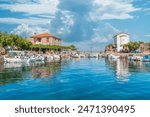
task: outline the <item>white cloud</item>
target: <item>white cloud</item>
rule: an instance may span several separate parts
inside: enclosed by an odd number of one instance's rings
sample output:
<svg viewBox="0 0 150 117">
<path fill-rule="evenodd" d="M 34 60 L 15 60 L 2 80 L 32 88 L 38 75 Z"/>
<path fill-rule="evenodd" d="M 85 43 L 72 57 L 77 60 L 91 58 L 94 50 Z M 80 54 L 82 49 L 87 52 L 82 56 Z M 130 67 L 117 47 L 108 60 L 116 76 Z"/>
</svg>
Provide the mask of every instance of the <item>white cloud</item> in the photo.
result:
<svg viewBox="0 0 150 117">
<path fill-rule="evenodd" d="M 70 33 L 71 29 L 71 28 L 74 24 L 74 19 L 72 14 L 68 11 L 61 11 L 61 15 L 60 19 L 61 21 L 61 25 L 59 29 L 58 27 L 57 33 L 59 34 Z"/>
<path fill-rule="evenodd" d="M 113 19 L 132 19 L 133 17 L 130 13 L 140 10 L 140 8 L 136 8 L 132 5 L 132 1 L 130 0 L 129 1 L 123 0 L 104 0 L 106 1 L 102 0 L 93 0 L 93 5 L 92 3 L 93 9 L 89 14 L 90 18 L 94 21 L 100 20 Z"/>
<path fill-rule="evenodd" d="M 101 24 L 96 28 L 93 29 L 93 31 L 92 38 L 87 40 L 75 42 L 72 42 L 68 43 L 70 42 L 66 43 L 65 41 L 64 45 L 70 45 L 72 44 L 77 45 L 75 46 L 81 50 L 84 50 L 91 51 L 91 49 L 94 51 L 99 50 L 103 50 L 103 49 L 105 46 L 106 45 L 109 43 L 113 43 L 113 38 L 115 34 L 120 32 L 120 30 L 119 30 L 110 24 L 108 23 L 104 23 L 106 24 Z"/>
<path fill-rule="evenodd" d="M 149 37 L 150 37 L 150 34 L 148 34 L 144 36 Z"/>
<path fill-rule="evenodd" d="M 38 33 L 49 32 L 49 28 L 51 21 L 54 17 L 54 15 L 57 11 L 58 10 L 57 5 L 59 4 L 59 0 L 12 0 L 14 1 L 10 1 L 9 4 L 2 4 L 0 5 L 0 9 L 3 9 L 8 10 L 15 13 L 22 12 L 24 16 L 21 18 L 8 17 L 4 18 L 0 18 L 0 23 L 15 24 L 19 25 L 14 29 L 11 32 L 11 33 L 20 35 L 26 37 L 32 36 L 35 32 Z"/>
<path fill-rule="evenodd" d="M 33 15 L 44 14 L 53 15 L 57 12 L 58 8 L 57 7 L 59 3 L 59 0 L 27 0 L 27 1 L 25 0 L 21 1 L 23 0 L 18 1 L 20 0 L 15 0 L 15 3 L 11 4 L 1 4 L 0 7 L 2 9 L 8 10 L 12 12 L 21 12 L 25 13 L 29 15 Z"/>
<path fill-rule="evenodd" d="M 106 23 L 106 24 L 98 26 L 98 27 L 93 29 L 94 33 L 93 32 L 92 40 L 90 41 L 97 43 L 105 43 L 112 42 L 113 38 L 113 37 L 116 33 L 121 32 L 119 30 L 110 24 L 108 23 Z M 102 27 L 104 28 L 101 28 Z"/>
<path fill-rule="evenodd" d="M 78 41 L 74 42 L 63 42 L 63 45 L 75 45 L 76 46 L 78 50 L 83 51 L 103 51 L 103 49 L 105 46 L 105 44 L 102 45 L 102 44 L 91 42 L 91 40 L 85 40 L 87 41 L 83 41 L 77 42 Z"/>
<path fill-rule="evenodd" d="M 13 30 L 11 32 L 12 34 L 16 34 L 21 35 L 25 37 L 28 37 L 34 35 L 34 33 L 39 33 L 50 32 L 46 29 L 41 27 L 29 25 L 27 24 L 22 24 L 18 26 Z"/>
<path fill-rule="evenodd" d="M 6 18 L 0 18 L 0 23 L 14 24 L 27 24 L 34 25 L 38 25 L 42 24 L 45 25 L 50 23 L 50 20 L 49 19 L 37 18 L 29 18 L 27 19 L 23 18 L 25 19 L 13 18 L 10 17 Z"/>
<path fill-rule="evenodd" d="M 19 24 L 11 33 L 13 33 L 28 37 L 29 36 L 33 35 L 34 32 L 40 33 L 47 32 L 53 33 L 54 35 L 58 35 L 63 38 L 69 43 L 65 44 L 73 44 L 77 45 L 77 47 L 82 49 L 87 50 L 92 46 L 98 50 L 102 48 L 109 42 L 110 44 L 112 41 L 113 35 L 120 31 L 110 24 L 105 24 L 100 20 L 117 19 L 131 19 L 135 17 L 131 13 L 141 10 L 133 6 L 132 0 L 88 0 L 84 1 L 76 0 L 78 1 L 70 0 L 16 0 L 7 0 L 9 4 L 5 3 L 0 4 L 0 9 L 12 11 L 14 15 L 16 13 L 22 13 L 18 15 L 23 19 L 11 17 L 5 18 L 0 18 L 0 23 L 13 24 Z"/>
<path fill-rule="evenodd" d="M 33 30 L 33 25 L 36 27 L 40 27 L 47 26 L 47 30 L 51 30 L 52 28 L 49 28 L 53 26 L 53 28 L 58 27 L 56 29 L 56 31 L 54 28 L 56 34 L 61 34 L 70 33 L 71 29 L 71 28 L 74 24 L 73 16 L 72 13 L 66 10 L 60 10 L 58 7 L 60 0 L 14 0 L 7 4 L 0 4 L 0 9 L 8 10 L 15 13 L 22 12 L 23 17 L 21 18 L 8 17 L 4 18 L 0 18 L 0 23 L 14 24 L 18 24 L 18 28 L 17 26 L 12 32 L 15 33 L 22 35 L 24 34 L 19 32 L 25 32 L 25 35 L 30 35 L 29 32 L 30 30 L 32 34 L 31 28 L 31 26 Z M 22 30 L 18 32 L 18 29 L 19 31 L 22 26 L 24 30 L 25 28 L 26 30 L 27 31 L 22 31 Z M 60 13 L 60 17 L 56 15 Z M 22 25 L 22 24 L 26 24 L 27 25 Z"/>
</svg>

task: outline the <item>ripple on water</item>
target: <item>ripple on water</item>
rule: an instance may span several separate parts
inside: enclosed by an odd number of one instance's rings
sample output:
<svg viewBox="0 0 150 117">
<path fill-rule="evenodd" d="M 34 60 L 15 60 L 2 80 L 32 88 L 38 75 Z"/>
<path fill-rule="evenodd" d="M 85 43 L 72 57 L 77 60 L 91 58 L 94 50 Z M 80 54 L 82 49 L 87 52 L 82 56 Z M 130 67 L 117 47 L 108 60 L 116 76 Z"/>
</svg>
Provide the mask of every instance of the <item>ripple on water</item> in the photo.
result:
<svg viewBox="0 0 150 117">
<path fill-rule="evenodd" d="M 131 100 L 139 99 L 137 100 L 146 99 L 150 99 L 149 94 L 150 96 L 150 68 L 147 64 L 141 63 L 140 64 L 128 62 L 123 60 L 112 61 L 105 59 L 98 60 L 94 59 L 83 59 L 76 61 L 72 60 L 72 61 L 64 61 L 57 63 L 49 63 L 37 65 L 26 66 L 22 69 L 17 69 L 9 68 L 9 70 L 5 69 L 2 71 L 0 71 L 0 99 L 38 99 L 65 100 L 69 99 L 74 100 L 115 100 L 117 99 L 122 100 L 126 100 L 133 99 Z"/>
</svg>

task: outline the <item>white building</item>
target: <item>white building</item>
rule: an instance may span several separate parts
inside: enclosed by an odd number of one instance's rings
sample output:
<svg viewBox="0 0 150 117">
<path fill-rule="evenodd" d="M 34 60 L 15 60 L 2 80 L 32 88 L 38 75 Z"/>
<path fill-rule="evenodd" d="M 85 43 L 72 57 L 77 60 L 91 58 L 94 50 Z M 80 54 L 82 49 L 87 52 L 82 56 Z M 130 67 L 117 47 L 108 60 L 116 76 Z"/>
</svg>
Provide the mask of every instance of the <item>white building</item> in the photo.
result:
<svg viewBox="0 0 150 117">
<path fill-rule="evenodd" d="M 114 41 L 116 46 L 117 52 L 119 52 L 123 49 L 123 45 L 128 43 L 129 41 L 130 43 L 130 38 L 129 34 L 125 33 L 121 33 L 117 34 L 115 37 L 114 35 L 115 40 Z"/>
</svg>

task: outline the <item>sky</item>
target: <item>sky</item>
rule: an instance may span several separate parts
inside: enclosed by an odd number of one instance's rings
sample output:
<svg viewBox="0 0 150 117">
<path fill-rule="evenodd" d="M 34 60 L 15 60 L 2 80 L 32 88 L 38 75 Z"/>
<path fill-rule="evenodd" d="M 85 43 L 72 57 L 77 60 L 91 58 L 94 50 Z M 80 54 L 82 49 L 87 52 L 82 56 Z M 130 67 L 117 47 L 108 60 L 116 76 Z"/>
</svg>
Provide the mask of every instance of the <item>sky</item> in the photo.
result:
<svg viewBox="0 0 150 117">
<path fill-rule="evenodd" d="M 89 50 L 93 50 L 102 51 L 107 44 L 113 43 L 113 36 L 118 33 L 125 32 L 130 34 L 131 41 L 141 41 L 150 42 L 150 0 L 0 0 L 0 32 L 6 32 L 20 35 L 24 37 L 28 37 L 33 36 L 35 32 L 38 33 L 42 33 L 47 32 L 59 37 L 63 40 L 63 45 L 73 44 L 76 45 L 78 49 L 84 51 Z"/>
</svg>

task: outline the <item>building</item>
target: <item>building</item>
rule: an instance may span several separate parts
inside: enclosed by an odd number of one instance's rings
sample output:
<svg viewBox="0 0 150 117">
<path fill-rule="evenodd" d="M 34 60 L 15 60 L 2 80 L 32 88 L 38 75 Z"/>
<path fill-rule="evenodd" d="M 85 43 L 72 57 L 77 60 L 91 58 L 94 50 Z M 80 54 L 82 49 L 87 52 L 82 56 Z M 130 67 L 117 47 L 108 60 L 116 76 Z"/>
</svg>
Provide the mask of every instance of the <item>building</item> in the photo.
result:
<svg viewBox="0 0 150 117">
<path fill-rule="evenodd" d="M 130 38 L 129 34 L 125 33 L 120 33 L 115 36 L 114 37 L 114 41 L 116 46 L 116 50 L 117 52 L 121 52 L 123 49 L 123 45 L 129 43 L 130 42 Z"/>
<path fill-rule="evenodd" d="M 150 51 L 150 43 L 141 43 L 140 46 L 140 50 L 139 48 L 140 52 L 145 53 L 149 53 Z"/>
<path fill-rule="evenodd" d="M 115 44 L 110 44 L 105 47 L 105 52 L 107 53 L 116 52 L 116 48 Z"/>
<path fill-rule="evenodd" d="M 44 34 L 36 34 L 30 38 L 29 39 L 32 43 L 33 44 L 37 44 L 50 45 L 61 45 L 61 39 L 57 37 L 52 35 L 53 34 L 46 33 L 42 33 Z"/>
</svg>

